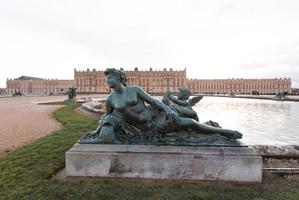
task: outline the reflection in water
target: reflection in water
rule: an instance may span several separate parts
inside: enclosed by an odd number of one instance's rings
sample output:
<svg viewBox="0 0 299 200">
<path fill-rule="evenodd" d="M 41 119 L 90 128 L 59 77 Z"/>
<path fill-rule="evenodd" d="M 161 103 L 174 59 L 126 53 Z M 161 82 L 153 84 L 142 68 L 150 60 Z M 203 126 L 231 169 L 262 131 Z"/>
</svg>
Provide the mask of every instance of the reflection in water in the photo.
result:
<svg viewBox="0 0 299 200">
<path fill-rule="evenodd" d="M 292 144 L 299 144 L 299 103 L 295 102 L 285 102 L 265 100 L 246 99 L 211 97 L 204 97 L 194 108 L 198 114 L 199 118 L 201 122 L 212 120 L 218 122 L 224 128 L 234 129 L 243 133 L 243 138 L 241 141 L 248 145 L 257 144 L 277 144 L 281 145 Z"/>
</svg>

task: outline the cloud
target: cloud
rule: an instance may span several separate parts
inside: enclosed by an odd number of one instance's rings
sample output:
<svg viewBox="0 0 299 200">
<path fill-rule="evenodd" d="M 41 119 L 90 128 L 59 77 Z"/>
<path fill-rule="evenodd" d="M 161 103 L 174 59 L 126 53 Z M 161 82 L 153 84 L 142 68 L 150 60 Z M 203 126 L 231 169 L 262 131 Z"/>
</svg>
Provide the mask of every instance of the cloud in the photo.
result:
<svg viewBox="0 0 299 200">
<path fill-rule="evenodd" d="M 188 76 L 194 78 L 218 78 L 247 77 L 254 78 L 287 76 L 297 83 L 299 43 L 299 1 L 276 1 L 272 0 L 256 1 L 249 0 L 241 1 L 228 0 L 222 1 L 215 0 L 207 1 L 200 0 L 156 1 L 119 1 L 115 0 L 109 1 L 94 0 L 80 1 L 64 1 L 52 0 L 36 1 L 32 0 L 24 1 L 11 0 L 0 2 L 0 53 L 1 57 L 0 62 L 1 71 L 0 78 L 0 86 L 4 88 L 6 78 L 19 76 L 25 74 L 44 77 L 63 78 L 73 78 L 73 68 L 85 69 L 90 68 L 102 69 L 108 66 L 121 67 L 132 69 L 137 67 L 146 69 L 150 67 L 163 69 L 165 67 L 177 69 L 187 68 Z"/>
</svg>

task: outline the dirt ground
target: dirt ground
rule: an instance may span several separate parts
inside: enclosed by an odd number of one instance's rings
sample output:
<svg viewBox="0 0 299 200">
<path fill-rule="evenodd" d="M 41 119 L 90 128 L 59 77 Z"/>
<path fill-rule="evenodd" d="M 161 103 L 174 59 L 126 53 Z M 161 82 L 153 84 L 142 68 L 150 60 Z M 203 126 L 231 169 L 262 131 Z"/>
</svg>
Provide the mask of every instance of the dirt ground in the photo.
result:
<svg viewBox="0 0 299 200">
<path fill-rule="evenodd" d="M 34 97 L 22 96 L 18 97 L 0 98 L 0 156 L 25 144 L 29 143 L 41 137 L 44 137 L 52 132 L 61 128 L 61 126 L 52 116 L 52 112 L 61 107 L 61 105 L 38 105 L 38 103 L 53 102 L 66 100 L 67 96 L 50 96 Z M 84 95 L 87 97 L 96 97 L 102 95 Z M 82 98 L 81 94 L 78 98 Z"/>
<path fill-rule="evenodd" d="M 52 97 L 24 97 L 4 98 L 0 98 L 0 155 L 1 155 L 23 145 L 31 142 L 39 138 L 47 135 L 53 131 L 62 127 L 56 120 L 52 118 L 51 113 L 62 106 L 60 105 L 38 105 L 38 103 L 43 102 L 64 100 L 66 96 Z"/>
</svg>

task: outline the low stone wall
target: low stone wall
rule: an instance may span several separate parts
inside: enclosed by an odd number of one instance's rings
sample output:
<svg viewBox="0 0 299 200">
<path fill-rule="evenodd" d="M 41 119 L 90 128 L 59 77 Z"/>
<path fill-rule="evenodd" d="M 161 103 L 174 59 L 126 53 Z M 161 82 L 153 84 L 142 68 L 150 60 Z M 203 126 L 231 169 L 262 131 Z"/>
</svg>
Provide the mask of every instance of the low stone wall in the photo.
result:
<svg viewBox="0 0 299 200">
<path fill-rule="evenodd" d="M 284 175 L 298 176 L 299 174 L 299 146 L 290 146 L 292 145 L 285 146 L 263 145 L 255 145 L 250 148 L 253 148 L 259 155 L 263 157 L 263 162 L 264 166 L 263 173 L 269 174 L 276 174 L 286 176 Z"/>
<path fill-rule="evenodd" d="M 286 159 L 290 158 L 291 159 L 299 159 L 299 146 L 291 145 L 283 146 L 265 145 L 253 145 L 252 148 L 260 155 L 264 158 L 273 158 L 282 159 Z"/>
<path fill-rule="evenodd" d="M 89 111 L 96 113 L 102 114 L 106 112 L 106 107 L 105 100 L 101 100 L 97 101 L 98 100 L 91 100 L 93 101 L 89 101 L 82 104 L 82 107 L 88 110 Z"/>
</svg>

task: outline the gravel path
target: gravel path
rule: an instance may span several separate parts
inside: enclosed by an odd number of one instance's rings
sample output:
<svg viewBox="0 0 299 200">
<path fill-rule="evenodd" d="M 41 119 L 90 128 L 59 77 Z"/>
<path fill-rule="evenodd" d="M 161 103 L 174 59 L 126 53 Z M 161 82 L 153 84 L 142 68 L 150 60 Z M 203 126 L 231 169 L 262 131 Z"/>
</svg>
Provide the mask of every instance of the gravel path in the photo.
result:
<svg viewBox="0 0 299 200">
<path fill-rule="evenodd" d="M 2 155 L 21 146 L 32 142 L 39 138 L 43 137 L 62 127 L 52 116 L 52 112 L 63 106 L 61 105 L 38 105 L 38 103 L 54 102 L 66 100 L 67 96 L 63 96 L 46 96 L 34 97 L 26 96 L 16 97 L 0 98 L 0 155 Z M 104 98 L 108 95 L 100 94 L 92 94 L 88 95 L 78 95 L 77 98 Z"/>
<path fill-rule="evenodd" d="M 60 129 L 61 125 L 53 118 L 51 113 L 63 105 L 37 105 L 41 102 L 60 101 L 65 100 L 65 96 L 52 97 L 46 96 L 48 97 L 26 97 L 4 98 L 0 98 L 0 155 L 10 151 L 19 147 L 23 145 L 31 142 L 39 138 L 47 135 L 56 130 Z"/>
</svg>

